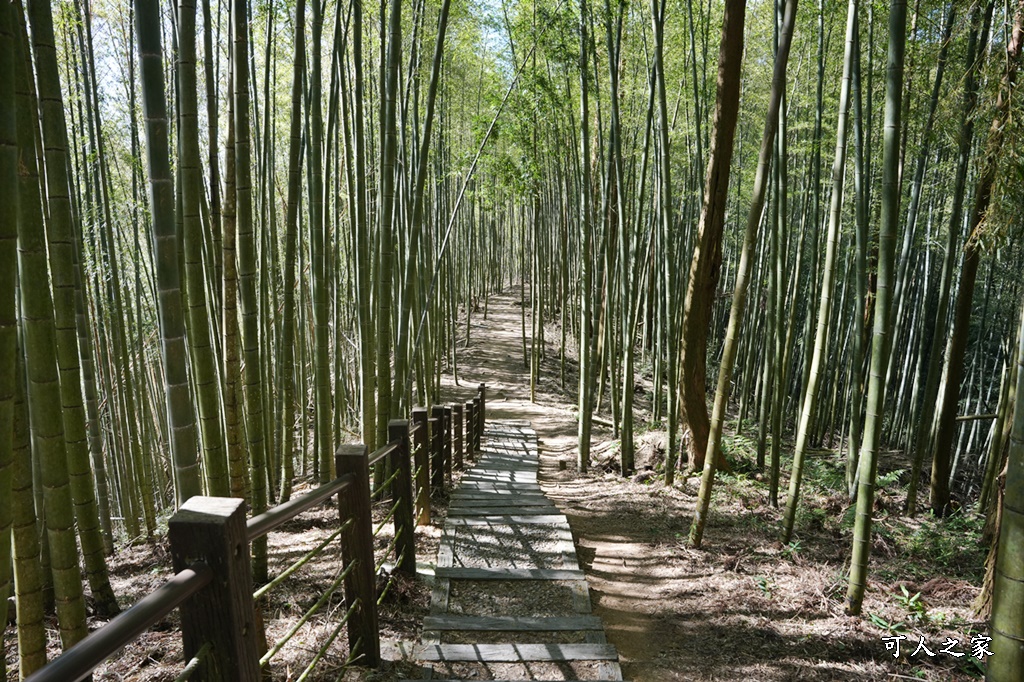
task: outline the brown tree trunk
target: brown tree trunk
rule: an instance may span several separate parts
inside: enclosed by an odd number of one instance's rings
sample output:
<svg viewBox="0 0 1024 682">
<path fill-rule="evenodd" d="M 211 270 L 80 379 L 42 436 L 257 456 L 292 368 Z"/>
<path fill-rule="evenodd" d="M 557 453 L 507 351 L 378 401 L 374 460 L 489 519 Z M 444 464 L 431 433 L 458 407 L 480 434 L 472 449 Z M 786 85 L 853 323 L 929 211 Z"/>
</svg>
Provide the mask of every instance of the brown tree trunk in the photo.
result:
<svg viewBox="0 0 1024 682">
<path fill-rule="evenodd" d="M 706 399 L 706 350 L 711 314 L 720 276 L 722 261 L 722 240 L 731 161 L 739 103 L 740 70 L 743 44 L 742 35 L 743 21 L 724 22 L 717 82 L 718 89 L 703 201 L 684 305 L 681 346 L 680 381 L 682 392 L 681 408 L 683 420 L 692 435 L 688 440 L 689 463 L 692 470 L 703 469 L 710 425 Z M 725 460 L 719 454 L 718 468 L 726 468 Z M 735 8 L 742 18 L 744 8 Z M 732 34 L 737 26 L 739 35 Z"/>
</svg>

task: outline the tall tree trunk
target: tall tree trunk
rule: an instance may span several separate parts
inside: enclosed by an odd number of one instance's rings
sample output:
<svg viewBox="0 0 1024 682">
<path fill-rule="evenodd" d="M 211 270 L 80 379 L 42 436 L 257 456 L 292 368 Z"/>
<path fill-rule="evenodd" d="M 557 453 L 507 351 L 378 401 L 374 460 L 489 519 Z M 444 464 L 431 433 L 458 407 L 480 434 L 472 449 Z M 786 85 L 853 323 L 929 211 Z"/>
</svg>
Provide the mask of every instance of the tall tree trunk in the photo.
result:
<svg viewBox="0 0 1024 682">
<path fill-rule="evenodd" d="M 191 363 L 196 384 L 194 388 L 199 412 L 203 459 L 208 493 L 215 496 L 225 496 L 230 492 L 220 407 L 220 379 L 211 338 L 211 322 L 207 300 L 207 283 L 202 261 L 202 227 L 200 215 L 202 196 L 202 176 L 200 168 L 197 79 L 196 74 L 196 6 L 194 0 L 179 0 L 177 6 L 179 44 L 177 65 L 179 121 L 180 168 L 182 191 L 181 200 L 185 258 L 186 286 L 189 318 L 188 333 Z"/>
<path fill-rule="evenodd" d="M 580 181 L 580 279 L 577 291 L 580 303 L 578 412 L 578 471 L 585 474 L 589 467 L 592 424 L 593 397 L 592 338 L 592 287 L 591 181 L 589 92 L 587 16 L 588 12 L 586 0 L 580 0 L 580 113 L 580 166 L 582 170 Z"/>
<path fill-rule="evenodd" d="M 1024 9 L 1022 3 L 1018 9 L 1011 39 L 1007 46 L 1006 70 L 1003 76 L 983 159 L 980 168 L 964 254 L 946 357 L 943 389 L 937 409 L 936 422 L 937 433 L 933 453 L 931 484 L 931 506 L 934 514 L 944 516 L 950 512 L 950 470 L 964 361 L 967 347 L 974 290 L 981 255 L 982 241 L 986 235 L 985 222 L 1000 160 L 999 154 L 1005 135 L 1005 127 L 1010 116 L 1011 94 L 1015 84 L 1021 49 L 1021 13 Z"/>
<path fill-rule="evenodd" d="M 57 360 L 58 350 L 54 323 L 43 209 L 41 198 L 42 180 L 38 174 L 35 130 L 39 120 L 32 96 L 27 32 L 23 23 L 16 47 L 16 73 L 17 129 L 25 132 L 19 136 L 18 268 L 28 385 L 28 395 L 33 454 L 36 459 L 34 470 L 42 490 L 46 534 L 62 646 L 67 649 L 87 635 L 85 602 L 80 572 L 62 412 L 62 399 Z M 19 2 L 16 12 L 22 13 Z M 62 276 L 55 273 L 55 282 Z"/>
<path fill-rule="evenodd" d="M 782 543 L 790 543 L 798 503 L 803 464 L 812 424 L 818 405 L 818 392 L 820 387 L 822 362 L 829 344 L 833 285 L 835 276 L 835 260 L 841 222 L 843 204 L 851 74 L 853 61 L 858 0 L 849 0 L 844 61 L 839 101 L 836 148 L 832 172 L 832 188 L 826 249 L 822 270 L 821 286 L 816 327 L 807 385 L 805 389 L 798 424 L 786 509 L 783 524 Z"/>
<path fill-rule="evenodd" d="M 245 413 L 245 427 L 251 462 L 252 510 L 256 515 L 266 510 L 268 493 L 266 440 L 264 426 L 262 364 L 260 356 L 260 322 L 258 318 L 256 240 L 252 202 L 248 25 L 247 0 L 234 0 L 232 11 L 233 35 L 233 60 L 235 157 L 236 235 L 242 353 L 244 357 Z M 253 543 L 253 571 L 255 582 L 266 581 L 267 569 L 266 536 Z"/>
<path fill-rule="evenodd" d="M 1024 666 L 1024 614 L 1020 608 L 1024 595 L 1024 564 L 1019 560 L 1023 549 L 1020 545 L 1024 532 L 1024 397 L 1024 314 L 1021 314 L 1021 329 L 1018 333 L 1016 400 L 1006 475 L 994 578 L 992 611 L 990 621 L 990 630 L 992 634 L 992 656 L 988 658 L 986 681 L 991 682 L 1010 682 L 1018 678 Z M 1021 10 L 1019 6 L 1012 42 L 1016 42 L 1019 52 L 1021 37 Z"/>
<path fill-rule="evenodd" d="M 899 139 L 901 127 L 901 104 L 906 33 L 906 0 L 897 0 L 890 6 L 889 37 L 883 141 L 883 170 L 877 280 L 872 349 L 863 442 L 861 446 L 856 514 L 847 604 L 847 613 L 859 616 L 867 580 L 867 565 L 871 542 L 871 526 L 874 498 L 877 458 L 885 399 L 885 372 L 889 347 L 889 315 L 895 246 L 895 236 L 899 213 L 898 177 L 899 173 Z"/>
<path fill-rule="evenodd" d="M 971 10 L 960 129 L 958 143 L 958 157 L 951 200 L 952 208 L 947 230 L 938 293 L 929 297 L 919 349 L 922 360 L 918 378 L 923 381 L 923 388 L 914 407 L 913 431 L 910 436 L 912 468 L 906 503 L 907 514 L 916 515 L 921 466 L 932 439 L 936 399 L 938 394 L 942 361 L 941 350 L 943 345 L 950 290 L 957 254 L 955 247 L 961 227 L 962 213 L 968 166 L 973 140 L 975 113 L 977 107 L 978 81 L 977 77 L 982 61 L 977 55 L 984 52 L 994 3 L 990 1 L 985 6 L 975 5 Z"/>
<path fill-rule="evenodd" d="M 737 23 L 732 26 L 723 21 L 723 40 L 719 59 L 718 93 L 702 205 L 683 309 L 679 378 L 682 394 L 681 404 L 683 419 L 692 434 L 688 444 L 690 469 L 703 470 L 710 427 L 706 401 L 706 368 L 707 338 L 722 265 L 722 241 L 735 129 L 739 106 L 739 68 L 742 57 L 742 33 L 745 11 L 745 4 L 731 7 L 726 17 Z M 784 77 L 788 54 L 788 43 L 784 50 L 780 49 L 773 80 L 773 99 L 768 116 L 774 138 L 778 107 L 776 89 L 785 89 Z M 791 22 L 795 12 L 796 0 L 791 0 L 787 5 Z M 721 458 L 714 466 L 726 466 Z M 739 16 L 730 16 L 738 11 Z"/>
<path fill-rule="evenodd" d="M 797 5 L 796 0 L 787 0 L 774 65 L 771 92 L 755 177 L 752 202 L 748 214 L 720 368 L 708 444 L 711 456 L 704 458 L 701 483 L 695 515 L 689 537 L 690 545 L 700 547 L 707 516 L 715 472 L 721 458 L 721 440 L 725 422 L 725 410 L 728 403 L 732 374 L 746 303 L 746 296 L 756 243 L 758 226 L 761 221 L 783 94 L 786 87 L 786 74 Z M 739 60 L 742 53 L 742 40 L 729 34 L 723 25 L 722 60 L 726 54 L 727 46 L 736 49 L 735 77 L 738 81 Z M 742 35 L 743 25 L 741 12 L 737 35 Z M 720 88 L 723 81 L 723 71 L 720 63 L 719 78 Z M 709 180 L 715 164 L 713 159 L 709 169 Z M 716 136 L 718 127 L 718 114 L 716 110 Z"/>
<path fill-rule="evenodd" d="M 6 628 L 8 608 L 7 601 L 12 589 L 12 545 L 8 540 L 12 522 L 12 495 L 15 377 L 17 345 L 17 324 L 15 290 L 17 267 L 18 168 L 16 118 L 14 91 L 14 19 L 11 0 L 0 0 L 0 539 L 0 617 L 0 621 Z M 0 671 L 6 676 L 6 661 Z"/>
<path fill-rule="evenodd" d="M 163 53 L 161 44 L 159 6 L 155 0 L 140 0 L 136 5 L 136 34 L 140 63 L 147 151 L 153 247 L 158 291 L 158 307 L 166 402 L 171 434 L 170 441 L 178 506 L 191 497 L 202 493 L 194 414 L 188 380 L 185 333 L 179 273 L 178 243 L 175 225 L 173 180 L 171 175 L 168 136 L 168 122 L 163 69 Z"/>
</svg>

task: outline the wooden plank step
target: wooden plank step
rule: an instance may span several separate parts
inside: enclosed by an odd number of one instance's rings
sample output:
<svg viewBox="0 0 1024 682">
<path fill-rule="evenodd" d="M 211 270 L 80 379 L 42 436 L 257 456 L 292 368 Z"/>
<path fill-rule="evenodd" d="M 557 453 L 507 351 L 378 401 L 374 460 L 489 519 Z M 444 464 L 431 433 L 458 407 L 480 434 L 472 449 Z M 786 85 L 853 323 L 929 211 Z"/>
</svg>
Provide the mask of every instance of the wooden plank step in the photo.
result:
<svg viewBox="0 0 1024 682">
<path fill-rule="evenodd" d="M 468 526 L 507 525 L 520 524 L 542 524 L 554 526 L 558 528 L 568 530 L 568 524 L 566 516 L 558 514 L 550 515 L 509 515 L 471 516 L 449 517 L 446 522 L 451 525 Z"/>
<path fill-rule="evenodd" d="M 532 497 L 506 496 L 496 497 L 492 496 L 487 498 L 452 498 L 450 501 L 450 506 L 472 507 L 489 506 L 514 506 L 533 507 L 542 506 L 551 507 L 555 505 L 548 499 L 543 497 Z"/>
<path fill-rule="evenodd" d="M 548 515 L 559 512 L 554 505 L 547 507 L 530 507 L 526 508 L 520 507 L 501 506 L 487 507 L 451 507 L 448 512 L 450 516 L 475 516 L 512 515 Z"/>
<path fill-rule="evenodd" d="M 585 580 L 585 573 L 579 570 L 527 568 L 489 568 L 467 567 L 436 567 L 434 576 L 444 578 L 466 580 Z"/>
<path fill-rule="evenodd" d="M 424 630 L 442 630 L 459 631 L 464 630 L 487 631 L 534 631 L 538 632 L 561 631 L 598 631 L 603 629 L 602 620 L 596 616 L 530 617 L 508 617 L 470 616 L 446 614 L 424 617 Z"/>
<path fill-rule="evenodd" d="M 493 476 L 474 474 L 465 476 L 462 481 L 463 484 L 505 484 L 528 485 L 534 486 L 537 485 L 536 474 L 523 474 L 521 473 L 513 476 Z"/>
<path fill-rule="evenodd" d="M 526 492 L 541 493 L 543 492 L 538 484 L 534 483 L 519 483 L 503 482 L 481 481 L 466 481 L 461 484 L 462 489 L 469 491 L 496 492 Z"/>
<path fill-rule="evenodd" d="M 549 499 L 542 496 L 523 496 L 507 495 L 487 495 L 461 496 L 450 498 L 449 506 L 477 507 L 482 506 L 522 506 L 526 507 L 549 506 L 555 504 Z"/>
<path fill-rule="evenodd" d="M 544 493 L 540 492 L 512 491 L 481 491 L 457 490 L 451 494 L 451 499 L 462 499 L 467 500 L 482 499 L 486 500 L 495 499 L 512 499 L 516 498 L 527 499 L 549 499 Z"/>
<path fill-rule="evenodd" d="M 503 460 L 482 463 L 475 466 L 471 469 L 467 470 L 467 476 L 480 473 L 495 474 L 511 474 L 522 475 L 527 474 L 535 476 L 537 473 L 538 464 L 535 460 L 534 462 L 518 460 L 519 461 Z"/>
<path fill-rule="evenodd" d="M 528 475 L 536 478 L 537 470 L 537 463 L 523 462 L 516 463 L 510 462 L 501 462 L 499 463 L 489 463 L 485 466 L 478 466 L 467 471 L 465 478 L 482 474 L 491 475 L 510 475 L 521 476 Z"/>
<path fill-rule="evenodd" d="M 441 644 L 424 646 L 414 651 L 414 658 L 427 661 L 493 662 L 604 660 L 618 660 L 618 655 L 614 646 L 609 644 Z"/>
</svg>

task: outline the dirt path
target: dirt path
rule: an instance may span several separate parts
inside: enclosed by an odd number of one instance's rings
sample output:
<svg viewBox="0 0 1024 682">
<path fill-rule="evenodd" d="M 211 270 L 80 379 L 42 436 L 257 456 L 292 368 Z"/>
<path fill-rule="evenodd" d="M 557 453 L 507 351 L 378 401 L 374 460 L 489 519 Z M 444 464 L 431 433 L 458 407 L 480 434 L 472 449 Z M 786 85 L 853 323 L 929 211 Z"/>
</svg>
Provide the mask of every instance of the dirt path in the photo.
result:
<svg viewBox="0 0 1024 682">
<path fill-rule="evenodd" d="M 817 505 L 800 524 L 800 541 L 783 548 L 776 539 L 780 511 L 767 505 L 766 488 L 753 474 L 737 473 L 718 485 L 702 551 L 684 546 L 699 481 L 694 477 L 668 489 L 653 475 L 663 434 L 638 435 L 638 476 L 625 480 L 614 471 L 617 442 L 608 430 L 595 427 L 592 472 L 581 477 L 575 469 L 577 423 L 572 406 L 577 378 L 574 361 L 567 362 L 566 389 L 561 388 L 557 343 L 548 343 L 535 402 L 529 401 L 529 372 L 523 363 L 522 312 L 517 295 L 491 297 L 486 321 L 481 312 L 474 313 L 468 346 L 459 355 L 459 387 L 448 376 L 444 399 L 467 399 L 481 381 L 488 385 L 488 418 L 530 420 L 540 438 L 540 484 L 569 519 L 581 564 L 590 583 L 593 612 L 604 620 L 608 641 L 618 648 L 624 679 L 646 682 L 681 680 L 781 681 L 926 679 L 936 681 L 976 679 L 978 667 L 970 658 L 910 658 L 908 650 L 895 662 L 880 638 L 886 633 L 867 618 L 850 618 L 843 613 L 848 538 L 839 524 L 846 501 L 822 497 L 806 503 Z M 943 573 L 923 557 L 917 570 L 933 579 L 898 583 L 907 573 L 905 549 L 881 534 L 876 539 L 872 582 L 863 609 L 889 623 L 903 623 L 911 651 L 923 635 L 934 650 L 944 637 L 958 637 L 962 647 L 985 625 L 974 621 L 969 605 L 977 589 L 964 580 L 933 577 Z M 901 585 L 922 593 L 929 606 L 923 620 L 912 619 L 895 598 Z M 637 423 L 644 424 L 647 416 L 638 405 Z"/>
</svg>

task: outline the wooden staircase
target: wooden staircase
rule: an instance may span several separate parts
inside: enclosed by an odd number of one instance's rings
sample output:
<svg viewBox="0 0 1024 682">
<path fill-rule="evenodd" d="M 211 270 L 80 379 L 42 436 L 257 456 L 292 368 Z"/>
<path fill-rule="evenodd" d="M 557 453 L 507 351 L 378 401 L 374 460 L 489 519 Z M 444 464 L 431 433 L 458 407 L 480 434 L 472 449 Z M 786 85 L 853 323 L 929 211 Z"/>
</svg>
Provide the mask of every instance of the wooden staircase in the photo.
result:
<svg viewBox="0 0 1024 682">
<path fill-rule="evenodd" d="M 584 573 L 580 570 L 568 522 L 537 484 L 539 460 L 536 434 L 527 421 L 488 421 L 481 455 L 453 493 L 438 553 L 430 614 L 424 621 L 422 642 L 413 655 L 421 664 L 424 680 L 622 680 L 617 651 L 606 639 L 601 620 L 591 614 L 590 595 Z"/>
</svg>

